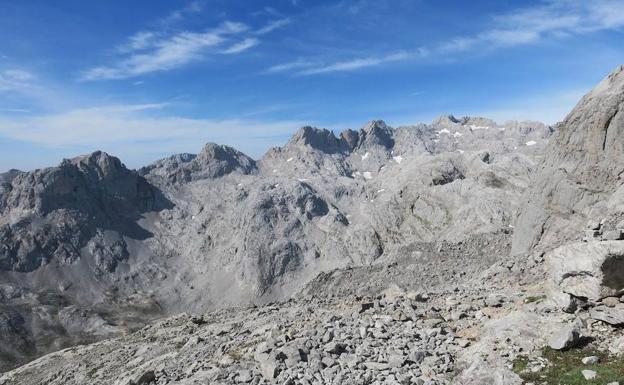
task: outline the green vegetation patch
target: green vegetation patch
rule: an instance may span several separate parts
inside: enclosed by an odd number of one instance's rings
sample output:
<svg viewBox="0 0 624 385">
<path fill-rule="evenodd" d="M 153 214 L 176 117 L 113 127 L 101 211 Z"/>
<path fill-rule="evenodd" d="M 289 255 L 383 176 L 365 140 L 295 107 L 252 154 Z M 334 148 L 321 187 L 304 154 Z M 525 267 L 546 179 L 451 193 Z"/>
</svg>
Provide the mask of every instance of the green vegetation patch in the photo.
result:
<svg viewBox="0 0 624 385">
<path fill-rule="evenodd" d="M 530 371 L 532 360 L 526 357 L 520 357 L 513 362 L 513 371 L 519 375 L 526 383 L 533 383 L 537 385 L 585 385 L 596 384 L 605 385 L 611 382 L 619 381 L 622 384 L 624 380 L 624 358 L 610 357 L 606 354 L 589 348 L 577 349 L 573 349 L 566 351 L 556 351 L 549 348 L 545 348 L 542 353 L 542 357 L 548 361 L 548 365 L 544 368 L 534 373 Z M 597 364 L 589 365 L 583 365 L 582 359 L 589 356 L 596 356 L 601 359 Z M 597 377 L 593 380 L 586 380 L 582 374 L 582 370 L 592 370 L 597 373 Z"/>
<path fill-rule="evenodd" d="M 545 295 L 542 295 L 538 296 L 530 296 L 526 297 L 524 302 L 527 303 L 529 303 L 540 302 L 546 298 L 546 296 Z"/>
</svg>

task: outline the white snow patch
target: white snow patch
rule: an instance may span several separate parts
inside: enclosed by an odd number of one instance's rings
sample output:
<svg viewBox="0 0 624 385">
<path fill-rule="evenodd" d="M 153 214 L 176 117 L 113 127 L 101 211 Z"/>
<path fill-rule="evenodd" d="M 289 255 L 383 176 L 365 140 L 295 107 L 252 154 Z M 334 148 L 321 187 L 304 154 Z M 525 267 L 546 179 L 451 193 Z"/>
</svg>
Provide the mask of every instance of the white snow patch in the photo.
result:
<svg viewBox="0 0 624 385">
<path fill-rule="evenodd" d="M 362 174 L 365 179 L 369 179 L 369 180 L 373 178 L 372 174 L 370 173 L 372 172 L 366 171 L 362 173 Z"/>
<path fill-rule="evenodd" d="M 534 141 L 531 140 L 531 141 L 526 142 L 526 146 L 532 146 L 536 144 L 538 142 Z"/>
<path fill-rule="evenodd" d="M 400 164 L 401 163 L 403 159 L 402 156 L 394 156 L 393 159 L 396 163 Z"/>
<path fill-rule="evenodd" d="M 361 159 L 364 160 L 368 158 L 369 156 L 369 152 L 366 152 L 362 157 L 361 155 Z"/>
<path fill-rule="evenodd" d="M 465 153 L 464 152 L 464 150 L 458 149 L 457 151 L 461 154 Z"/>
<path fill-rule="evenodd" d="M 277 173 L 277 169 L 273 169 L 273 173 Z"/>
<path fill-rule="evenodd" d="M 452 135 L 457 138 L 457 137 L 461 137 L 463 134 L 459 132 L 456 132 Z"/>
<path fill-rule="evenodd" d="M 372 203 L 375 201 L 372 199 L 369 201 Z"/>
<path fill-rule="evenodd" d="M 191 218 L 194 220 L 196 217 L 193 215 Z"/>
<path fill-rule="evenodd" d="M 439 131 L 438 132 L 438 133 L 443 134 L 450 134 L 450 131 L 447 129 L 443 129 Z"/>
<path fill-rule="evenodd" d="M 377 190 L 377 193 L 380 193 L 385 191 L 385 189 L 381 189 Z"/>
<path fill-rule="evenodd" d="M 301 182 L 306 182 L 309 180 L 305 178 L 298 178 L 298 181 Z"/>
<path fill-rule="evenodd" d="M 293 160 L 292 156 L 291 158 L 289 158 L 285 161 L 287 162 L 291 162 Z"/>
<path fill-rule="evenodd" d="M 244 185 L 242 183 L 238 183 L 237 186 L 237 187 L 241 187 Z"/>
<path fill-rule="evenodd" d="M 275 184 L 274 187 L 276 188 L 280 186 L 279 182 L 278 184 Z"/>
<path fill-rule="evenodd" d="M 469 127 L 472 131 L 477 130 L 487 130 L 491 127 L 485 126 L 483 126 L 469 125 Z"/>
</svg>

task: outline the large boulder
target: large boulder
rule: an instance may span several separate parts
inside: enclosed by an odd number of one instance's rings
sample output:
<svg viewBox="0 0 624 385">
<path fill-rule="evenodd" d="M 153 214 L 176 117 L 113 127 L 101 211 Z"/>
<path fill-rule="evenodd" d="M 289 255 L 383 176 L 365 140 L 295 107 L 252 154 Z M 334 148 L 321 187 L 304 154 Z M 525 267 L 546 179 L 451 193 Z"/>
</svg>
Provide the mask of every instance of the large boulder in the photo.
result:
<svg viewBox="0 0 624 385">
<path fill-rule="evenodd" d="M 545 257 L 548 264 L 553 282 L 562 292 L 595 302 L 605 297 L 619 295 L 624 289 L 624 242 L 618 241 L 608 241 L 600 242 L 596 241 L 585 243 L 574 243 L 562 246 L 547 253 Z"/>
</svg>

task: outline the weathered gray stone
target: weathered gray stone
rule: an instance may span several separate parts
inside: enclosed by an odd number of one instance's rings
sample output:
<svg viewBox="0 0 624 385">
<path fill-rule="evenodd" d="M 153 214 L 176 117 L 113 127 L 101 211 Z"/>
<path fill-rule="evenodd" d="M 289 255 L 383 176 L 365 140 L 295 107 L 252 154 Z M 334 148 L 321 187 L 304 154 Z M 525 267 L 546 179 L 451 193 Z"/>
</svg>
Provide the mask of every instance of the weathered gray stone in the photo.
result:
<svg viewBox="0 0 624 385">
<path fill-rule="evenodd" d="M 624 233 L 619 229 L 615 230 L 610 230 L 603 233 L 602 238 L 605 240 L 620 240 L 624 239 Z"/>
<path fill-rule="evenodd" d="M 599 362 L 599 357 L 597 356 L 590 356 L 582 358 L 582 363 L 585 365 L 593 365 Z"/>
<path fill-rule="evenodd" d="M 573 347 L 577 345 L 579 341 L 580 337 L 579 329 L 577 325 L 573 324 L 567 324 L 562 326 L 559 330 L 554 333 L 549 340 L 549 345 L 552 349 L 557 350 L 565 350 Z"/>
<path fill-rule="evenodd" d="M 614 325 L 619 325 L 624 324 L 624 304 L 621 303 L 613 307 L 599 306 L 590 309 L 590 313 L 591 318 L 605 322 Z"/>
<path fill-rule="evenodd" d="M 586 369 L 581 371 L 582 374 L 586 380 L 593 380 L 597 378 L 597 372 L 595 371 Z"/>
<path fill-rule="evenodd" d="M 598 301 L 602 298 L 619 294 L 624 288 L 624 242 L 612 241 L 599 242 L 575 243 L 560 247 L 546 254 L 546 258 L 553 281 L 562 291 L 577 297 L 586 298 L 593 301 Z"/>
</svg>

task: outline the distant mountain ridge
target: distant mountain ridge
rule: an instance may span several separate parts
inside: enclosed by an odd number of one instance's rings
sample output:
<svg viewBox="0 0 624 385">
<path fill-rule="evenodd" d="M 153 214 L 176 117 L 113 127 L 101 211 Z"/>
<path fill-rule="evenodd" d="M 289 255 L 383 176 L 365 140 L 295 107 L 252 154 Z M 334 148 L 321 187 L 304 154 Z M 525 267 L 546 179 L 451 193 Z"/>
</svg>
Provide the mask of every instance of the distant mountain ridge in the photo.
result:
<svg viewBox="0 0 624 385">
<path fill-rule="evenodd" d="M 431 124 L 392 128 L 380 120 L 371 121 L 358 130 L 346 130 L 336 136 L 331 130 L 304 126 L 283 146 L 272 148 L 258 161 L 230 147 L 208 142 L 199 154 L 176 154 L 136 170 L 128 170 L 119 159 L 100 151 L 63 161 L 59 166 L 26 172 L 14 171 L 0 175 L 0 294 L 0 300 L 10 310 L 11 332 L 4 336 L 3 354 L 16 360 L 5 362 L 5 368 L 56 348 L 123 332 L 152 318 L 181 311 L 197 311 L 253 302 L 264 302 L 291 296 L 321 272 L 352 266 L 371 266 L 418 253 L 419 243 L 483 243 L 485 239 L 496 239 L 495 245 L 510 243 L 510 227 L 531 176 L 554 129 L 539 123 L 510 122 L 500 125 L 489 119 L 443 117 Z M 44 317 L 32 309 L 47 305 L 59 313 Z M 51 306 L 41 302 L 52 294 L 56 298 Z M 72 318 L 62 315 L 71 310 Z M 84 325 L 99 325 L 96 330 Z"/>
</svg>

